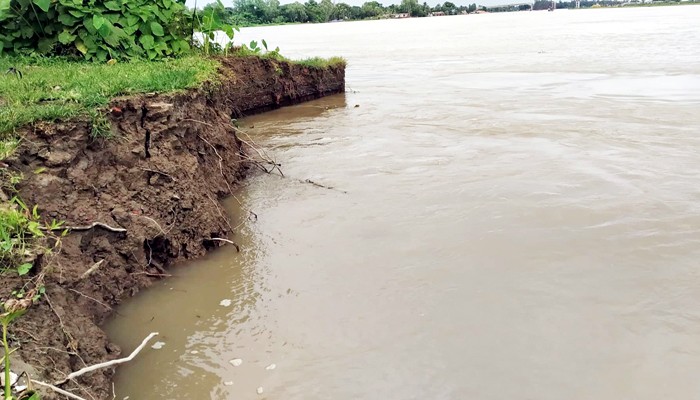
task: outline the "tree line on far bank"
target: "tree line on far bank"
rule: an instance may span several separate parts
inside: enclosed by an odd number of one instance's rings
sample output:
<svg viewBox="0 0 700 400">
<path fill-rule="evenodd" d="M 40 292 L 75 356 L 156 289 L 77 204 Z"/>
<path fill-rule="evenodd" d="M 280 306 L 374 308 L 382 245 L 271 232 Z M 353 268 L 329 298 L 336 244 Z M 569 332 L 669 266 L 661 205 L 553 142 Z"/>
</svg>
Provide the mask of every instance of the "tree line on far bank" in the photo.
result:
<svg viewBox="0 0 700 400">
<path fill-rule="evenodd" d="M 425 17 L 432 13 L 442 12 L 448 15 L 455 15 L 467 12 L 473 12 L 477 10 L 477 5 L 458 6 L 448 1 L 432 7 L 425 2 L 421 4 L 416 0 L 402 0 L 401 4 L 385 6 L 377 1 L 369 1 L 360 6 L 352 6 L 346 3 L 334 3 L 330 0 L 307 0 L 304 4 L 298 1 L 293 3 L 281 5 L 279 0 L 234 0 L 233 7 L 219 8 L 214 3 L 204 7 L 204 13 L 213 11 L 219 14 L 220 20 L 239 26 L 246 26 L 268 24 L 301 23 L 311 22 L 316 23 L 327 22 L 337 20 L 352 20 L 377 19 L 400 13 L 407 13 L 414 17 Z"/>
</svg>

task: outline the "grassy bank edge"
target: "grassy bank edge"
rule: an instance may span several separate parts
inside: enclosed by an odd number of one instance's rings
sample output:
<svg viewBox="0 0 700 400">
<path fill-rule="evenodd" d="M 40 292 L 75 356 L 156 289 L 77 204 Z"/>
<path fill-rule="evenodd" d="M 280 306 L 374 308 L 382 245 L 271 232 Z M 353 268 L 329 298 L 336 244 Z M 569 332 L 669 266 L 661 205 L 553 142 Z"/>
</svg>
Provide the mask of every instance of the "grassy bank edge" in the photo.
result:
<svg viewBox="0 0 700 400">
<path fill-rule="evenodd" d="M 62 221 L 47 221 L 39 214 L 37 206 L 29 207 L 18 197 L 16 186 L 24 177 L 1 163 L 16 150 L 22 139 L 18 134 L 21 127 L 42 121 L 46 122 L 76 120 L 91 121 L 94 136 L 107 136 L 110 128 L 106 107 L 114 97 L 149 93 L 170 94 L 200 87 L 207 82 L 216 83 L 220 64 L 216 57 L 193 55 L 176 59 L 160 61 L 137 61 L 118 63 L 92 63 L 55 58 L 0 57 L 0 277 L 17 274 L 22 278 L 23 288 L 13 291 L 9 299 L 0 299 L 0 323 L 2 330 L 0 341 L 0 363 L 4 368 L 5 385 L 1 389 L 7 399 L 15 399 L 9 376 L 11 368 L 9 354 L 18 349 L 11 349 L 7 338 L 9 326 L 15 319 L 21 317 L 45 293 L 44 276 L 51 271 L 52 253 L 60 248 L 61 238 L 69 233 Z M 345 67 L 345 59 L 335 57 L 330 59 L 312 58 L 296 61 L 287 59 L 276 53 L 237 52 L 228 56 L 253 57 L 283 61 L 309 68 Z M 39 400 L 39 393 L 24 392 L 22 399 Z M 41 263 L 41 270 L 38 275 L 28 273 Z M 104 127 L 105 132 L 95 132 L 98 127 Z M 33 173 L 42 174 L 42 167 Z"/>
<path fill-rule="evenodd" d="M 25 178 L 2 165 L 2 161 L 11 156 L 23 139 L 17 135 L 19 128 L 35 123 L 75 120 L 91 121 L 92 127 L 92 136 L 109 137 L 111 132 L 106 109 L 110 101 L 116 97 L 149 93 L 171 94 L 200 87 L 207 82 L 216 83 L 219 78 L 218 71 L 220 64 L 217 56 L 192 55 L 185 57 L 161 61 L 150 61 L 140 60 L 118 63 L 94 63 L 55 57 L 28 58 L 20 57 L 0 57 L 0 157 L 0 275 L 19 269 L 23 259 L 40 249 L 35 239 L 44 236 L 39 229 L 40 217 L 17 197 L 15 186 Z M 231 53 L 226 57 L 254 57 L 291 63 L 312 69 L 322 69 L 332 67 L 345 67 L 346 61 L 338 56 L 326 59 L 317 57 L 300 60 L 291 60 L 275 52 L 258 52 L 242 47 Z M 59 222 L 51 221 L 52 227 Z"/>
<path fill-rule="evenodd" d="M 40 121 L 65 121 L 78 118 L 90 120 L 93 127 L 93 136 L 108 136 L 109 128 L 104 109 L 114 97 L 151 93 L 169 94 L 200 87 L 206 82 L 216 82 L 218 78 L 217 71 L 220 65 L 216 57 L 206 57 L 198 54 L 184 57 L 160 61 L 137 60 L 128 62 L 94 63 L 55 58 L 0 57 L 0 73 L 4 74 L 0 82 L 0 161 L 8 156 L 17 143 L 16 132 L 18 128 Z M 335 66 L 345 66 L 345 60 L 337 56 L 327 59 L 315 57 L 302 60 L 291 60 L 275 52 L 257 53 L 244 48 L 229 54 L 229 57 L 257 57 L 296 64 L 309 68 L 325 68 Z"/>
<path fill-rule="evenodd" d="M 92 136 L 110 137 L 111 133 L 107 107 L 111 100 L 117 97 L 148 93 L 171 94 L 201 87 L 206 83 L 216 84 L 219 78 L 220 56 L 189 55 L 185 57 L 160 61 L 137 60 L 128 62 L 98 63 L 70 60 L 58 57 L 0 57 L 0 159 L 0 275 L 17 270 L 27 256 L 39 250 L 36 239 L 44 236 L 39 228 L 41 218 L 17 198 L 15 186 L 25 178 L 3 166 L 1 162 L 13 154 L 22 140 L 18 133 L 20 128 L 39 122 L 49 122 L 76 120 L 89 121 L 92 125 Z M 226 57 L 255 57 L 300 65 L 306 68 L 319 69 L 346 65 L 345 60 L 339 57 L 291 60 L 275 52 L 262 52 L 241 48 Z"/>
</svg>

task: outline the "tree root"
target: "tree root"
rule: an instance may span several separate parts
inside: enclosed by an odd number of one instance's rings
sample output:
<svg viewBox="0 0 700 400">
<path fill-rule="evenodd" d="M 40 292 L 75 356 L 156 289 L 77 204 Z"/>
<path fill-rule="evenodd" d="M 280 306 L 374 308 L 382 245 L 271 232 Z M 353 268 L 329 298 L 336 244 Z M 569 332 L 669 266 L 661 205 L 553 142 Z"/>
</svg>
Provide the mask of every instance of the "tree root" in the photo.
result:
<svg viewBox="0 0 700 400">
<path fill-rule="evenodd" d="M 68 375 L 63 380 L 54 383 L 55 386 L 59 386 L 67 382 L 85 374 L 96 370 L 105 368 L 124 363 L 133 360 L 137 354 L 141 351 L 152 338 L 159 334 L 156 332 L 151 332 L 130 355 L 126 357 L 97 364 L 83 368 Z"/>
<path fill-rule="evenodd" d="M 77 231 L 84 231 L 92 229 L 96 227 L 100 227 L 104 229 L 112 232 L 123 233 L 127 232 L 127 230 L 123 228 L 115 228 L 101 222 L 93 222 L 92 224 L 84 226 L 63 226 L 45 230 L 54 231 L 60 231 L 64 230 Z"/>
</svg>

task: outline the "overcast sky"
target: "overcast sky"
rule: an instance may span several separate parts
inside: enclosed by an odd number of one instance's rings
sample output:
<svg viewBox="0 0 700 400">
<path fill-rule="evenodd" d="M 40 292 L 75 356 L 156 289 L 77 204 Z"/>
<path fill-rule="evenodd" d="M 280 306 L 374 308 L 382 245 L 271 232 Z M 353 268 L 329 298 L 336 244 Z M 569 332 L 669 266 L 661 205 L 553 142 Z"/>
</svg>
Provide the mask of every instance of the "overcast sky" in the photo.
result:
<svg viewBox="0 0 700 400">
<path fill-rule="evenodd" d="M 519 2 L 523 0 L 470 0 L 457 1 L 451 0 L 457 5 L 467 5 L 472 3 L 476 3 L 480 5 L 495 5 Z M 335 3 L 342 2 L 352 5 L 361 5 L 368 0 L 334 0 Z M 392 4 L 400 4 L 402 0 L 376 0 L 385 6 Z M 449 0 L 419 0 L 420 5 L 425 1 L 432 6 L 445 1 L 451 1 Z M 200 8 L 206 4 L 216 0 L 197 0 L 197 7 Z M 231 6 L 234 0 L 221 0 L 227 6 Z M 195 0 L 187 0 L 187 5 L 192 8 L 195 4 Z M 293 3 L 297 0 L 284 0 L 280 0 L 281 4 Z M 299 0 L 298 1 L 303 3 L 307 0 Z M 315 1 L 320 2 L 320 0 Z"/>
</svg>

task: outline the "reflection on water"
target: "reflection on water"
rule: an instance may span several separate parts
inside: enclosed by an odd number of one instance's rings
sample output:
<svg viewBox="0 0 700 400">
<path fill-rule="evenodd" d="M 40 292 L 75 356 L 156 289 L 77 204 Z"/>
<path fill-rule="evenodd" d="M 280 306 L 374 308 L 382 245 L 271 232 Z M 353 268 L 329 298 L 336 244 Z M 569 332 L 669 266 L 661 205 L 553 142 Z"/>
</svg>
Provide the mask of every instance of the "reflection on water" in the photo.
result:
<svg viewBox="0 0 700 400">
<path fill-rule="evenodd" d="M 257 28 L 242 31 L 243 40 L 263 37 L 290 55 L 339 53 L 349 58 L 348 86 L 353 92 L 239 121 L 257 143 L 264 144 L 282 164 L 286 178 L 268 174 L 251 178 L 236 196 L 260 217 L 255 221 L 246 220 L 235 238 L 243 252 L 225 248 L 200 261 L 174 269 L 175 277 L 127 302 L 108 330 L 125 349 L 134 348 L 149 331 L 160 331 L 166 347 L 145 352 L 118 372 L 118 398 L 145 399 L 534 399 L 690 399 L 700 393 L 696 370 L 700 370 L 700 269 L 700 135 L 700 29 L 700 6 L 518 13 L 441 18 Z M 234 200 L 228 206 L 238 221 L 246 216 Z M 307 179 L 342 190 L 329 190 L 303 182 Z"/>
</svg>

